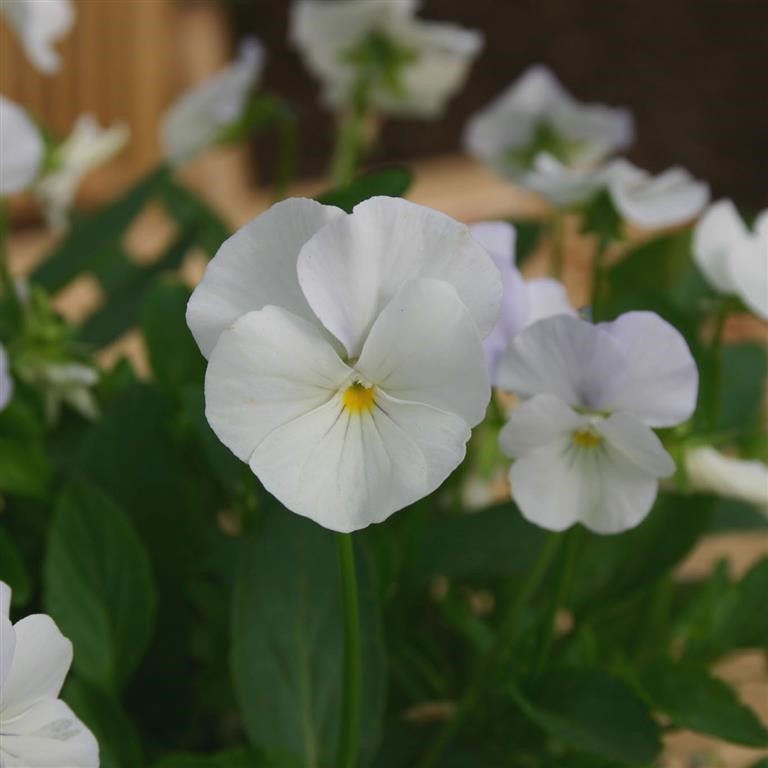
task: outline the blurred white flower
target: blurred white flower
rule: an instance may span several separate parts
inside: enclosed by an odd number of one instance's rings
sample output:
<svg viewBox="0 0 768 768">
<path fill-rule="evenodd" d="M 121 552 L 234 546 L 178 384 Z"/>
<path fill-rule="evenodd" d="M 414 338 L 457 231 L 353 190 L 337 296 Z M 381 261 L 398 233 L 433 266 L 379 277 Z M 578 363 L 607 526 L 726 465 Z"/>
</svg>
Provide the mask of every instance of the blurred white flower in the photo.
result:
<svg viewBox="0 0 768 768">
<path fill-rule="evenodd" d="M 463 459 L 471 428 L 483 418 L 491 393 L 481 343 L 496 321 L 501 294 L 498 271 L 466 227 L 438 212 L 395 198 L 378 197 L 359 204 L 352 214 L 305 199 L 290 199 L 275 205 L 224 242 L 189 301 L 187 321 L 201 350 L 209 359 L 205 382 L 206 416 L 217 435 L 288 508 L 336 531 L 352 531 L 379 521 L 436 489 Z"/>
<path fill-rule="evenodd" d="M 49 616 L 41 614 L 30 615 L 13 625 L 9 618 L 11 591 L 5 583 L 0 582 L 0 764 L 7 768 L 50 768 L 55 765 L 70 768 L 99 768 L 99 749 L 95 737 L 58 696 L 72 661 L 72 644 L 62 634 Z"/>
<path fill-rule="evenodd" d="M 0 4 L 0 12 L 4 13 L 20 38 L 28 56 L 36 67 L 47 74 L 56 73 L 60 67 L 60 58 L 54 48 L 54 44 L 69 32 L 75 21 L 75 12 L 71 0 L 3 0 Z"/>
<path fill-rule="evenodd" d="M 605 172 L 607 187 L 616 208 L 625 220 L 637 226 L 651 229 L 679 224 L 689 220 L 698 215 L 709 201 L 709 185 L 696 179 L 683 168 L 673 167 L 656 176 L 638 168 L 624 158 L 611 162 Z"/>
<path fill-rule="evenodd" d="M 77 362 L 57 363 L 41 361 L 26 365 L 19 370 L 19 376 L 32 386 L 37 388 L 43 393 L 47 418 L 50 423 L 55 423 L 58 419 L 62 405 L 68 405 L 84 417 L 92 420 L 98 418 L 99 410 L 92 388 L 98 383 L 99 375 L 95 368 Z"/>
<path fill-rule="evenodd" d="M 91 115 L 83 115 L 78 118 L 70 135 L 55 150 L 51 168 L 35 186 L 35 192 L 43 204 L 48 222 L 52 229 L 59 230 L 66 228 L 68 221 L 68 214 L 78 188 L 83 178 L 91 171 L 106 162 L 120 151 L 128 141 L 129 129 L 125 124 L 115 125 L 107 129 L 102 129 L 97 120 Z"/>
<path fill-rule="evenodd" d="M 515 265 L 515 243 L 516 235 L 514 227 L 506 221 L 488 221 L 469 226 L 472 236 L 489 254 L 500 271 L 503 289 L 500 315 L 495 326 L 483 342 L 491 383 L 496 384 L 499 364 L 502 356 L 514 337 L 527 326 L 543 318 L 558 314 L 577 314 L 569 300 L 565 287 L 559 281 L 549 278 L 524 279 Z"/>
<path fill-rule="evenodd" d="M 413 0 L 298 0 L 292 8 L 290 37 L 300 51 L 308 68 L 322 83 L 324 100 L 333 107 L 343 106 L 353 100 L 356 88 L 367 79 L 369 102 L 379 111 L 386 114 L 430 118 L 440 114 L 447 101 L 464 83 L 470 66 L 482 47 L 483 39 L 480 33 L 447 23 L 424 21 L 414 17 L 418 4 Z"/>
<path fill-rule="evenodd" d="M 45 154 L 45 146 L 40 132 L 25 110 L 15 103 L 0 94 L 0 195 L 4 196 L 22 191 L 29 187 L 39 174 Z"/>
<path fill-rule="evenodd" d="M 4 409 L 10 401 L 13 391 L 13 382 L 10 373 L 8 357 L 4 346 L 0 342 L 0 411 Z"/>
<path fill-rule="evenodd" d="M 768 321 L 768 210 L 763 211 L 757 218 L 752 232 L 747 228 L 731 200 L 722 200 L 711 206 L 698 223 L 694 231 L 693 250 L 695 261 L 713 287 L 722 293 L 736 295 L 756 314 Z"/>
<path fill-rule="evenodd" d="M 170 108 L 165 116 L 162 128 L 162 137 L 165 153 L 170 163 L 176 165 L 188 161 L 197 153 L 220 140 L 224 132 L 241 118 L 249 95 L 264 67 L 265 51 L 260 42 L 252 38 L 241 43 L 237 59 L 222 71 L 182 94 Z"/>
<path fill-rule="evenodd" d="M 632 115 L 626 110 L 597 104 L 580 104 L 566 91 L 548 68 L 538 65 L 530 68 L 493 102 L 471 118 L 465 129 L 464 144 L 469 152 L 490 165 L 500 174 L 543 195 L 556 205 L 569 205 L 587 199 L 602 183 L 601 164 L 613 153 L 627 146 L 633 139 L 634 131 Z"/>
<path fill-rule="evenodd" d="M 649 513 L 657 493 L 659 478 L 673 474 L 676 465 L 650 427 L 670 427 L 685 421 L 694 412 L 698 386 L 697 368 L 685 341 L 678 331 L 651 312 L 630 312 L 613 322 L 594 325 L 575 317 L 560 315 L 540 320 L 517 336 L 506 353 L 499 370 L 499 384 L 526 400 L 513 411 L 500 436 L 500 445 L 515 461 L 510 472 L 513 496 L 525 518 L 545 528 L 561 531 L 578 521 L 597 533 L 616 533 L 636 526 Z"/>
<path fill-rule="evenodd" d="M 768 466 L 759 460 L 744 460 L 728 456 L 708 446 L 689 449 L 685 454 L 685 468 L 690 486 L 695 491 L 712 492 L 722 496 L 733 498 L 755 505 L 768 514 Z"/>
</svg>

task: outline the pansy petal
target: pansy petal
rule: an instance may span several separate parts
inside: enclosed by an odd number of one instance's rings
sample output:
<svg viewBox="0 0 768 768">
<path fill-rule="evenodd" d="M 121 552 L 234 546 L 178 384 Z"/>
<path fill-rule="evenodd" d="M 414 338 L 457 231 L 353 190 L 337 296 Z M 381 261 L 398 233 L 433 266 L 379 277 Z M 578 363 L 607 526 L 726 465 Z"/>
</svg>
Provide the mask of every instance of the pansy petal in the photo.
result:
<svg viewBox="0 0 768 768">
<path fill-rule="evenodd" d="M 768 225 L 763 224 L 760 231 L 735 247 L 732 252 L 727 267 L 736 293 L 753 312 L 764 320 L 768 320 Z"/>
<path fill-rule="evenodd" d="M 305 244 L 299 256 L 298 267 L 299 281 L 309 304 L 325 326 L 343 343 L 352 358 L 359 355 L 368 332 L 381 311 L 407 281 L 420 277 L 429 277 L 445 281 L 453 285 L 475 321 L 482 336 L 486 336 L 495 323 L 501 297 L 501 286 L 498 271 L 486 253 L 472 238 L 467 227 L 436 211 L 396 198 L 376 197 L 359 204 L 349 216 L 332 221 Z"/>
<path fill-rule="evenodd" d="M 15 632 L 7 614 L 0 614 L 0 716 L 2 713 L 2 689 L 6 678 L 11 667 L 14 655 L 16 642 Z"/>
<path fill-rule="evenodd" d="M 0 155 L 2 162 L 0 177 L 0 195 L 4 196 L 22 191 L 31 185 L 40 171 L 44 155 L 44 143 L 39 131 L 25 110 L 14 102 L 0 95 Z"/>
<path fill-rule="evenodd" d="M 711 206 L 695 227 L 693 241 L 693 253 L 695 262 L 715 289 L 724 293 L 731 293 L 736 290 L 729 267 L 730 253 L 748 238 L 748 232 L 734 204 L 729 200 L 721 200 Z"/>
<path fill-rule="evenodd" d="M 0 693 L 0 710 L 4 722 L 12 719 L 27 710 L 39 700 L 45 698 L 55 698 L 59 693 L 72 661 L 72 644 L 61 633 L 51 618 L 47 615 L 35 614 L 22 619 L 14 625 L 16 647 L 11 667 Z"/>
<path fill-rule="evenodd" d="M 537 396 L 521 404 L 514 409 L 499 435 L 499 444 L 506 454 L 512 457 L 520 457 L 552 442 L 570 436 L 573 431 L 591 423 L 589 417 L 577 413 L 556 397 L 547 394 Z"/>
<path fill-rule="evenodd" d="M 598 328 L 615 339 L 627 358 L 627 374 L 623 379 L 613 378 L 614 390 L 606 388 L 596 404 L 598 409 L 626 411 L 633 414 L 652 427 L 674 426 L 688 419 L 695 409 L 698 389 L 698 370 L 684 337 L 672 326 L 653 312 L 628 312 L 612 322 L 599 324 Z"/>
<path fill-rule="evenodd" d="M 532 324 L 538 320 L 560 314 L 576 315 L 576 311 L 570 301 L 565 286 L 560 282 L 551 278 L 536 278 L 525 281 L 529 310 L 527 320 L 528 325 Z"/>
<path fill-rule="evenodd" d="M 7 720 L 3 715 L 3 732 L 0 750 L 5 768 L 99 768 L 99 748 L 95 737 L 63 701 L 56 699 L 43 699 L 15 719 Z"/>
<path fill-rule="evenodd" d="M 45 74 L 51 74 L 57 72 L 60 66 L 60 57 L 54 46 L 57 41 L 68 33 L 75 21 L 75 11 L 71 0 L 13 0 L 5 0 L 0 7 L 15 28 L 32 63 Z"/>
<path fill-rule="evenodd" d="M 627 413 L 616 413 L 603 420 L 594 423 L 594 430 L 602 435 L 613 450 L 619 453 L 630 462 L 655 477 L 667 477 L 675 472 L 675 463 L 655 433 L 646 425 Z"/>
<path fill-rule="evenodd" d="M 438 280 L 420 279 L 406 283 L 378 317 L 367 339 L 356 368 L 366 378 L 397 399 L 423 403 L 457 415 L 473 426 L 483 419 L 490 397 L 490 386 L 480 339 L 469 312 L 451 285 Z"/>
<path fill-rule="evenodd" d="M 605 394 L 615 392 L 615 381 L 623 378 L 627 365 L 626 359 L 619 345 L 611 336 L 590 323 L 570 315 L 558 315 L 538 321 L 525 329 L 516 337 L 502 358 L 498 376 L 499 385 L 525 398 L 540 394 L 552 394 L 569 405 L 599 410 L 605 400 Z"/>
<path fill-rule="evenodd" d="M 12 595 L 12 591 L 9 585 L 2 581 L 0 581 L 0 616 L 9 617 L 10 608 Z M 0 352 L 2 351 L 0 347 Z"/>
<path fill-rule="evenodd" d="M 206 417 L 217 436 L 240 459 L 247 461 L 253 451 L 269 432 L 330 400 L 351 372 L 316 326 L 282 308 L 269 306 L 261 310 L 248 313 L 222 334 L 212 353 L 205 378 Z"/>
<path fill-rule="evenodd" d="M 571 439 L 560 439 L 548 444 L 518 459 L 513 466 L 510 473 L 513 497 L 526 518 L 537 525 L 552 530 L 563 530 L 578 521 L 593 531 L 603 534 L 618 533 L 636 526 L 648 514 L 656 497 L 658 482 L 655 476 L 645 471 L 608 446 L 597 448 L 577 448 Z"/>
<path fill-rule="evenodd" d="M 187 322 L 203 354 L 208 357 L 223 330 L 247 312 L 260 309 L 269 304 L 280 306 L 313 322 L 317 322 L 299 287 L 296 271 L 297 256 L 302 247 L 313 235 L 330 221 L 344 215 L 343 211 L 332 206 L 325 206 L 309 199 L 293 198 L 278 203 L 245 226 L 224 242 L 208 266 L 202 280 L 193 293 L 187 308 Z"/>
<path fill-rule="evenodd" d="M 417 445 L 387 420 L 384 431 L 375 423 L 371 412 L 349 413 L 338 395 L 323 406 L 272 431 L 251 455 L 250 466 L 268 490 L 293 512 L 311 518 L 324 527 L 341 532 L 350 532 L 384 520 L 396 510 L 421 497 L 428 486 L 426 463 Z"/>
</svg>

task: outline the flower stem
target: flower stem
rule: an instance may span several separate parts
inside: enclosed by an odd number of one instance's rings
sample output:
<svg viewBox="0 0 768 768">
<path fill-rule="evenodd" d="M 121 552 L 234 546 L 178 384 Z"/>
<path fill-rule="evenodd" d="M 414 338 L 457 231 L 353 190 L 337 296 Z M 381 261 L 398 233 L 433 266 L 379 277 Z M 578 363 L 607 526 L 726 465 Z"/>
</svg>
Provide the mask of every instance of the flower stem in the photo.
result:
<svg viewBox="0 0 768 768">
<path fill-rule="evenodd" d="M 362 79 L 355 88 L 348 107 L 340 116 L 336 142 L 332 163 L 332 183 L 334 187 L 341 187 L 349 185 L 355 177 L 366 148 L 365 132 L 370 114 L 370 106 L 368 94 L 369 87 L 366 80 Z"/>
<path fill-rule="evenodd" d="M 710 347 L 712 366 L 711 387 L 707 413 L 708 428 L 715 430 L 717 426 L 720 414 L 720 405 L 722 390 L 722 346 L 723 334 L 730 307 L 728 300 L 723 300 L 719 305 L 715 317 L 715 324 Z"/>
<path fill-rule="evenodd" d="M 438 734 L 425 756 L 418 764 L 418 768 L 432 768 L 456 735 L 477 702 L 497 663 L 504 663 L 508 658 L 523 611 L 539 586 L 560 543 L 561 537 L 551 533 L 542 546 L 536 561 L 520 588 L 499 630 L 494 648 L 485 658 L 476 673 L 453 716 Z"/>
<path fill-rule="evenodd" d="M 592 293 L 591 310 L 593 322 L 597 322 L 603 319 L 601 315 L 602 311 L 602 302 L 604 290 L 605 272 L 605 255 L 610 241 L 604 236 L 598 234 L 594 255 L 592 267 Z"/>
<path fill-rule="evenodd" d="M 562 280 L 564 269 L 564 240 L 565 238 L 564 215 L 561 210 L 556 208 L 554 212 L 550 223 L 552 240 L 550 270 L 553 277 L 559 280 Z"/>
<path fill-rule="evenodd" d="M 354 768 L 357 764 L 361 693 L 361 673 L 362 669 L 358 593 L 353 540 L 351 534 L 337 534 L 337 545 L 342 591 L 344 638 L 343 693 L 337 762 L 338 768 Z"/>
</svg>

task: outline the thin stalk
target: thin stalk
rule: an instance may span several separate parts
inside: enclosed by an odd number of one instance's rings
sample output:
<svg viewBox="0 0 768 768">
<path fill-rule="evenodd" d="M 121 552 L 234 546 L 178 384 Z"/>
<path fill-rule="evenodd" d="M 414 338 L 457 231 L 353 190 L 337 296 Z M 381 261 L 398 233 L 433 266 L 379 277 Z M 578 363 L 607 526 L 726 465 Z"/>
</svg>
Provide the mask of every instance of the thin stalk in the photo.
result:
<svg viewBox="0 0 768 768">
<path fill-rule="evenodd" d="M 564 241 L 565 237 L 564 216 L 561 210 L 556 208 L 554 212 L 550 223 L 552 243 L 550 270 L 553 277 L 562 281 L 564 270 Z"/>
<path fill-rule="evenodd" d="M 286 197 L 289 189 L 294 180 L 296 171 L 298 140 L 298 128 L 295 115 L 284 106 L 280 115 L 278 126 L 279 139 L 278 160 L 274 188 L 274 200 L 279 201 Z"/>
<path fill-rule="evenodd" d="M 708 425 L 710 429 L 716 429 L 720 414 L 720 404 L 722 392 L 722 343 L 724 330 L 730 308 L 728 301 L 724 300 L 720 304 L 715 316 L 715 325 L 710 346 L 710 350 L 712 362 L 712 384 L 707 414 L 708 418 Z"/>
<path fill-rule="evenodd" d="M 337 760 L 338 768 L 356 768 L 357 760 L 360 714 L 362 666 L 358 592 L 353 541 L 351 534 L 337 534 L 337 548 L 340 572 L 343 610 L 344 645 L 343 682 L 343 696 Z"/>
<path fill-rule="evenodd" d="M 602 319 L 601 315 L 605 276 L 605 256 L 609 243 L 607 239 L 601 235 L 598 235 L 594 255 L 592 267 L 592 297 L 591 306 L 592 320 L 596 322 Z"/>
<path fill-rule="evenodd" d="M 351 183 L 356 174 L 366 149 L 365 130 L 371 111 L 370 102 L 368 94 L 369 86 L 366 79 L 361 79 L 355 88 L 348 108 L 342 113 L 339 123 L 331 170 L 333 187 L 343 187 Z"/>
<path fill-rule="evenodd" d="M 455 713 L 438 734 L 424 757 L 418 764 L 417 768 L 432 768 L 461 728 L 467 716 L 475 706 L 497 662 L 502 662 L 506 659 L 513 644 L 514 637 L 524 609 L 538 588 L 560 543 L 560 537 L 551 533 L 542 547 L 536 562 L 522 585 L 508 613 L 502 622 L 494 648 L 486 657 L 474 676 Z"/>
<path fill-rule="evenodd" d="M 13 324 L 21 325 L 23 312 L 23 306 L 17 294 L 8 261 L 8 238 L 10 230 L 8 210 L 5 202 L 0 200 L 0 299 L 8 301 L 11 307 Z"/>
</svg>

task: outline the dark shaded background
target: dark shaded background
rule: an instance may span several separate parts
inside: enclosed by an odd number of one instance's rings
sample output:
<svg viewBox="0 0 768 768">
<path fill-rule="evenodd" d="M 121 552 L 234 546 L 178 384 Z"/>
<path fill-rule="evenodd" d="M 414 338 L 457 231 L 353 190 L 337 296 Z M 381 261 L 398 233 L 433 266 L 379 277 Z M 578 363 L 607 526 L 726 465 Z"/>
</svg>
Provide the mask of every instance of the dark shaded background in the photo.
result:
<svg viewBox="0 0 768 768">
<path fill-rule="evenodd" d="M 532 63 L 542 62 L 550 66 L 578 99 L 631 107 L 637 122 L 637 141 L 628 156 L 640 166 L 656 172 L 677 163 L 710 182 L 714 196 L 730 196 L 749 208 L 768 206 L 768 0 L 422 0 L 422 18 L 449 20 L 484 31 L 486 44 L 463 91 L 451 101 L 443 119 L 433 122 L 387 121 L 375 159 L 395 161 L 459 151 L 463 123 Z M 233 18 L 237 35 L 255 34 L 262 38 L 270 52 L 263 85 L 300 105 L 302 142 L 301 173 L 315 173 L 324 168 L 332 142 L 332 118 L 318 102 L 318 87 L 286 40 L 289 2 L 281 0 L 232 0 Z"/>
</svg>

